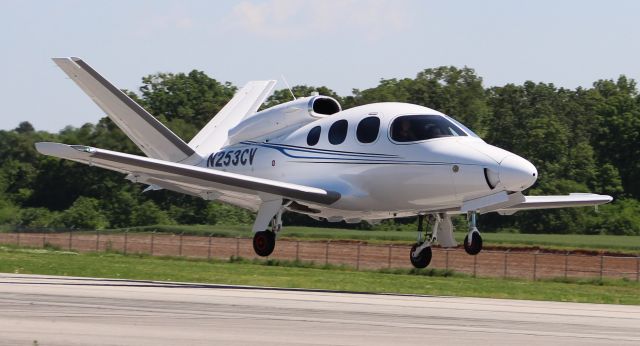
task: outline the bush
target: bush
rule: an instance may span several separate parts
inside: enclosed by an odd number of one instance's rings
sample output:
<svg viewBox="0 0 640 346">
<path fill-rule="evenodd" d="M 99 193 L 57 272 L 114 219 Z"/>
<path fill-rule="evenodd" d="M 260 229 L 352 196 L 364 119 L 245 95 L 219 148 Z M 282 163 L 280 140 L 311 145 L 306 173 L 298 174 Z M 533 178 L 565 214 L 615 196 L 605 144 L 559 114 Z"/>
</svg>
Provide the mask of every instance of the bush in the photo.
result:
<svg viewBox="0 0 640 346">
<path fill-rule="evenodd" d="M 622 235 L 640 235 L 640 201 L 633 199 L 620 199 L 610 204 L 604 205 L 599 207 L 599 212 L 592 218 L 590 227 L 593 231 L 601 234 Z"/>
<path fill-rule="evenodd" d="M 52 226 L 55 222 L 58 215 L 54 212 L 52 212 L 45 208 L 25 208 L 20 211 L 20 221 L 21 225 L 29 227 L 48 227 Z"/>
<path fill-rule="evenodd" d="M 166 211 L 161 210 L 153 201 L 147 201 L 133 208 L 131 215 L 131 226 L 163 225 L 167 225 L 176 223 L 167 215 Z"/>
<path fill-rule="evenodd" d="M 0 200 L 0 225 L 16 225 L 19 221 L 19 208 L 15 206 L 9 202 L 2 200 Z"/>
<path fill-rule="evenodd" d="M 62 213 L 59 219 L 60 223 L 66 227 L 82 229 L 99 229 L 106 228 L 108 224 L 107 218 L 104 216 L 99 208 L 99 202 L 97 199 L 86 197 L 78 197 L 71 207 Z"/>
<path fill-rule="evenodd" d="M 237 225 L 252 224 L 254 220 L 254 216 L 251 212 L 241 208 L 217 202 L 213 202 L 208 205 L 206 210 L 207 214 L 207 223 L 211 225 L 215 224 L 232 225 Z"/>
</svg>

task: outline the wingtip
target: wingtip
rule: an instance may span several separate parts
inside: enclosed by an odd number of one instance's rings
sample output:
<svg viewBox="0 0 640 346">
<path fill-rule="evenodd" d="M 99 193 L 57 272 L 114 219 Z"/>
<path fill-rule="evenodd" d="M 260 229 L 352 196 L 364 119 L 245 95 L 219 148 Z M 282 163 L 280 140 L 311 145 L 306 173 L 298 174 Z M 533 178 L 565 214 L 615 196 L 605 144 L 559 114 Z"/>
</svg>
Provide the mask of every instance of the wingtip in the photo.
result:
<svg viewBox="0 0 640 346">
<path fill-rule="evenodd" d="M 68 61 L 70 60 L 75 62 L 80 61 L 82 61 L 82 59 L 78 57 L 52 57 L 51 60 L 55 62 L 60 61 Z"/>
<path fill-rule="evenodd" d="M 40 154 L 50 156 L 73 159 L 81 157 L 87 154 L 92 154 L 96 149 L 91 147 L 86 146 L 76 145 L 69 145 L 61 143 L 51 142 L 38 142 L 34 144 L 36 149 Z"/>
</svg>

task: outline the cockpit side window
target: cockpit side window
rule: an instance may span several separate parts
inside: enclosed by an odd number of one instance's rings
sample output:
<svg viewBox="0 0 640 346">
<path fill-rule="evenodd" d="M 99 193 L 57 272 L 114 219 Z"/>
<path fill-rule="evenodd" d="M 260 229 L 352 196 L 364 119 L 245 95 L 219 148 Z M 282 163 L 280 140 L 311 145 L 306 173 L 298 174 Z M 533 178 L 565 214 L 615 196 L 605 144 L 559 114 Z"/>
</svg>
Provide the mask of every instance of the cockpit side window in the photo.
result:
<svg viewBox="0 0 640 346">
<path fill-rule="evenodd" d="M 397 142 L 411 142 L 443 137 L 456 136 L 466 136 L 468 135 L 455 124 L 446 118 L 439 115 L 406 115 L 395 118 L 391 126 L 391 138 Z"/>
</svg>

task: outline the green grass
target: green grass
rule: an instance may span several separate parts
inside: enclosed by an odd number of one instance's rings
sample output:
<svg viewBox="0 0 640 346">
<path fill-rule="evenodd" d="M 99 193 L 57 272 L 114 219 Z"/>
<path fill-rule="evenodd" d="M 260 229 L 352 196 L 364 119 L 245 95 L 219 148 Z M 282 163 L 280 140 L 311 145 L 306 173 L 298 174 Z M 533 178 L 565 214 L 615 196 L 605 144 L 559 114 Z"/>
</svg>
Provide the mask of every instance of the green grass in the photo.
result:
<svg viewBox="0 0 640 346">
<path fill-rule="evenodd" d="M 450 272 L 430 270 L 357 271 L 344 267 L 320 267 L 308 263 L 271 261 L 249 261 L 245 260 L 215 261 L 193 260 L 103 253 L 81 254 L 41 249 L 35 250 L 0 247 L 0 272 L 150 280 L 265 286 L 295 288 L 306 288 L 361 292 L 416 294 L 544 300 L 599 303 L 640 304 L 640 286 L 637 282 L 621 280 L 545 281 L 533 281 L 508 279 L 474 278 Z"/>
<path fill-rule="evenodd" d="M 568 234 L 529 234 L 507 233 L 483 233 L 484 246 L 489 247 L 493 246 L 500 247 L 538 247 L 556 250 L 579 250 L 583 249 L 597 251 L 628 253 L 640 253 L 640 236 L 592 235 Z M 404 243 L 409 244 L 416 241 L 416 232 L 398 231 L 376 231 L 326 228 L 296 227 L 291 227 L 285 227 L 278 237 L 305 240 L 353 240 L 377 243 Z M 128 230 L 136 232 L 143 231 L 173 232 L 178 233 L 205 235 L 212 234 L 217 237 L 251 237 L 251 226 L 197 225 L 176 225 L 174 226 L 152 226 L 129 228 Z M 455 237 L 460 244 L 463 240 L 466 232 L 456 232 Z"/>
</svg>

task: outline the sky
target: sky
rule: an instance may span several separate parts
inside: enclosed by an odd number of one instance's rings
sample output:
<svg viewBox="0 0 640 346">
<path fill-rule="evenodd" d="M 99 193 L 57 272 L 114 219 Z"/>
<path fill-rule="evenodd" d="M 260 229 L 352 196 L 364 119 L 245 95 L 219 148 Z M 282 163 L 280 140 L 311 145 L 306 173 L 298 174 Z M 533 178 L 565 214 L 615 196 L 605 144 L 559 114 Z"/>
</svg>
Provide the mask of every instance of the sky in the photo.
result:
<svg viewBox="0 0 640 346">
<path fill-rule="evenodd" d="M 286 78 L 290 85 L 302 84 L 328 87 L 343 95 L 350 95 L 353 88 L 364 89 L 376 86 L 382 78 L 412 78 L 423 69 L 446 65 L 473 67 L 488 87 L 511 83 L 520 84 L 527 80 L 550 83 L 567 88 L 588 87 L 597 79 L 614 79 L 623 74 L 636 80 L 640 79 L 640 27 L 639 23 L 640 1 L 575 1 L 571 0 L 499 1 L 358 0 L 162 1 L 67 1 L 0 0 L 0 64 L 2 71 L 0 82 L 0 129 L 13 129 L 22 121 L 30 121 L 37 130 L 56 132 L 68 125 L 78 127 L 87 122 L 96 123 L 105 114 L 52 63 L 51 57 L 79 56 L 119 88 L 137 91 L 143 76 L 159 72 L 187 72 L 197 69 L 222 82 L 228 81 L 239 87 L 251 80 Z"/>
</svg>

